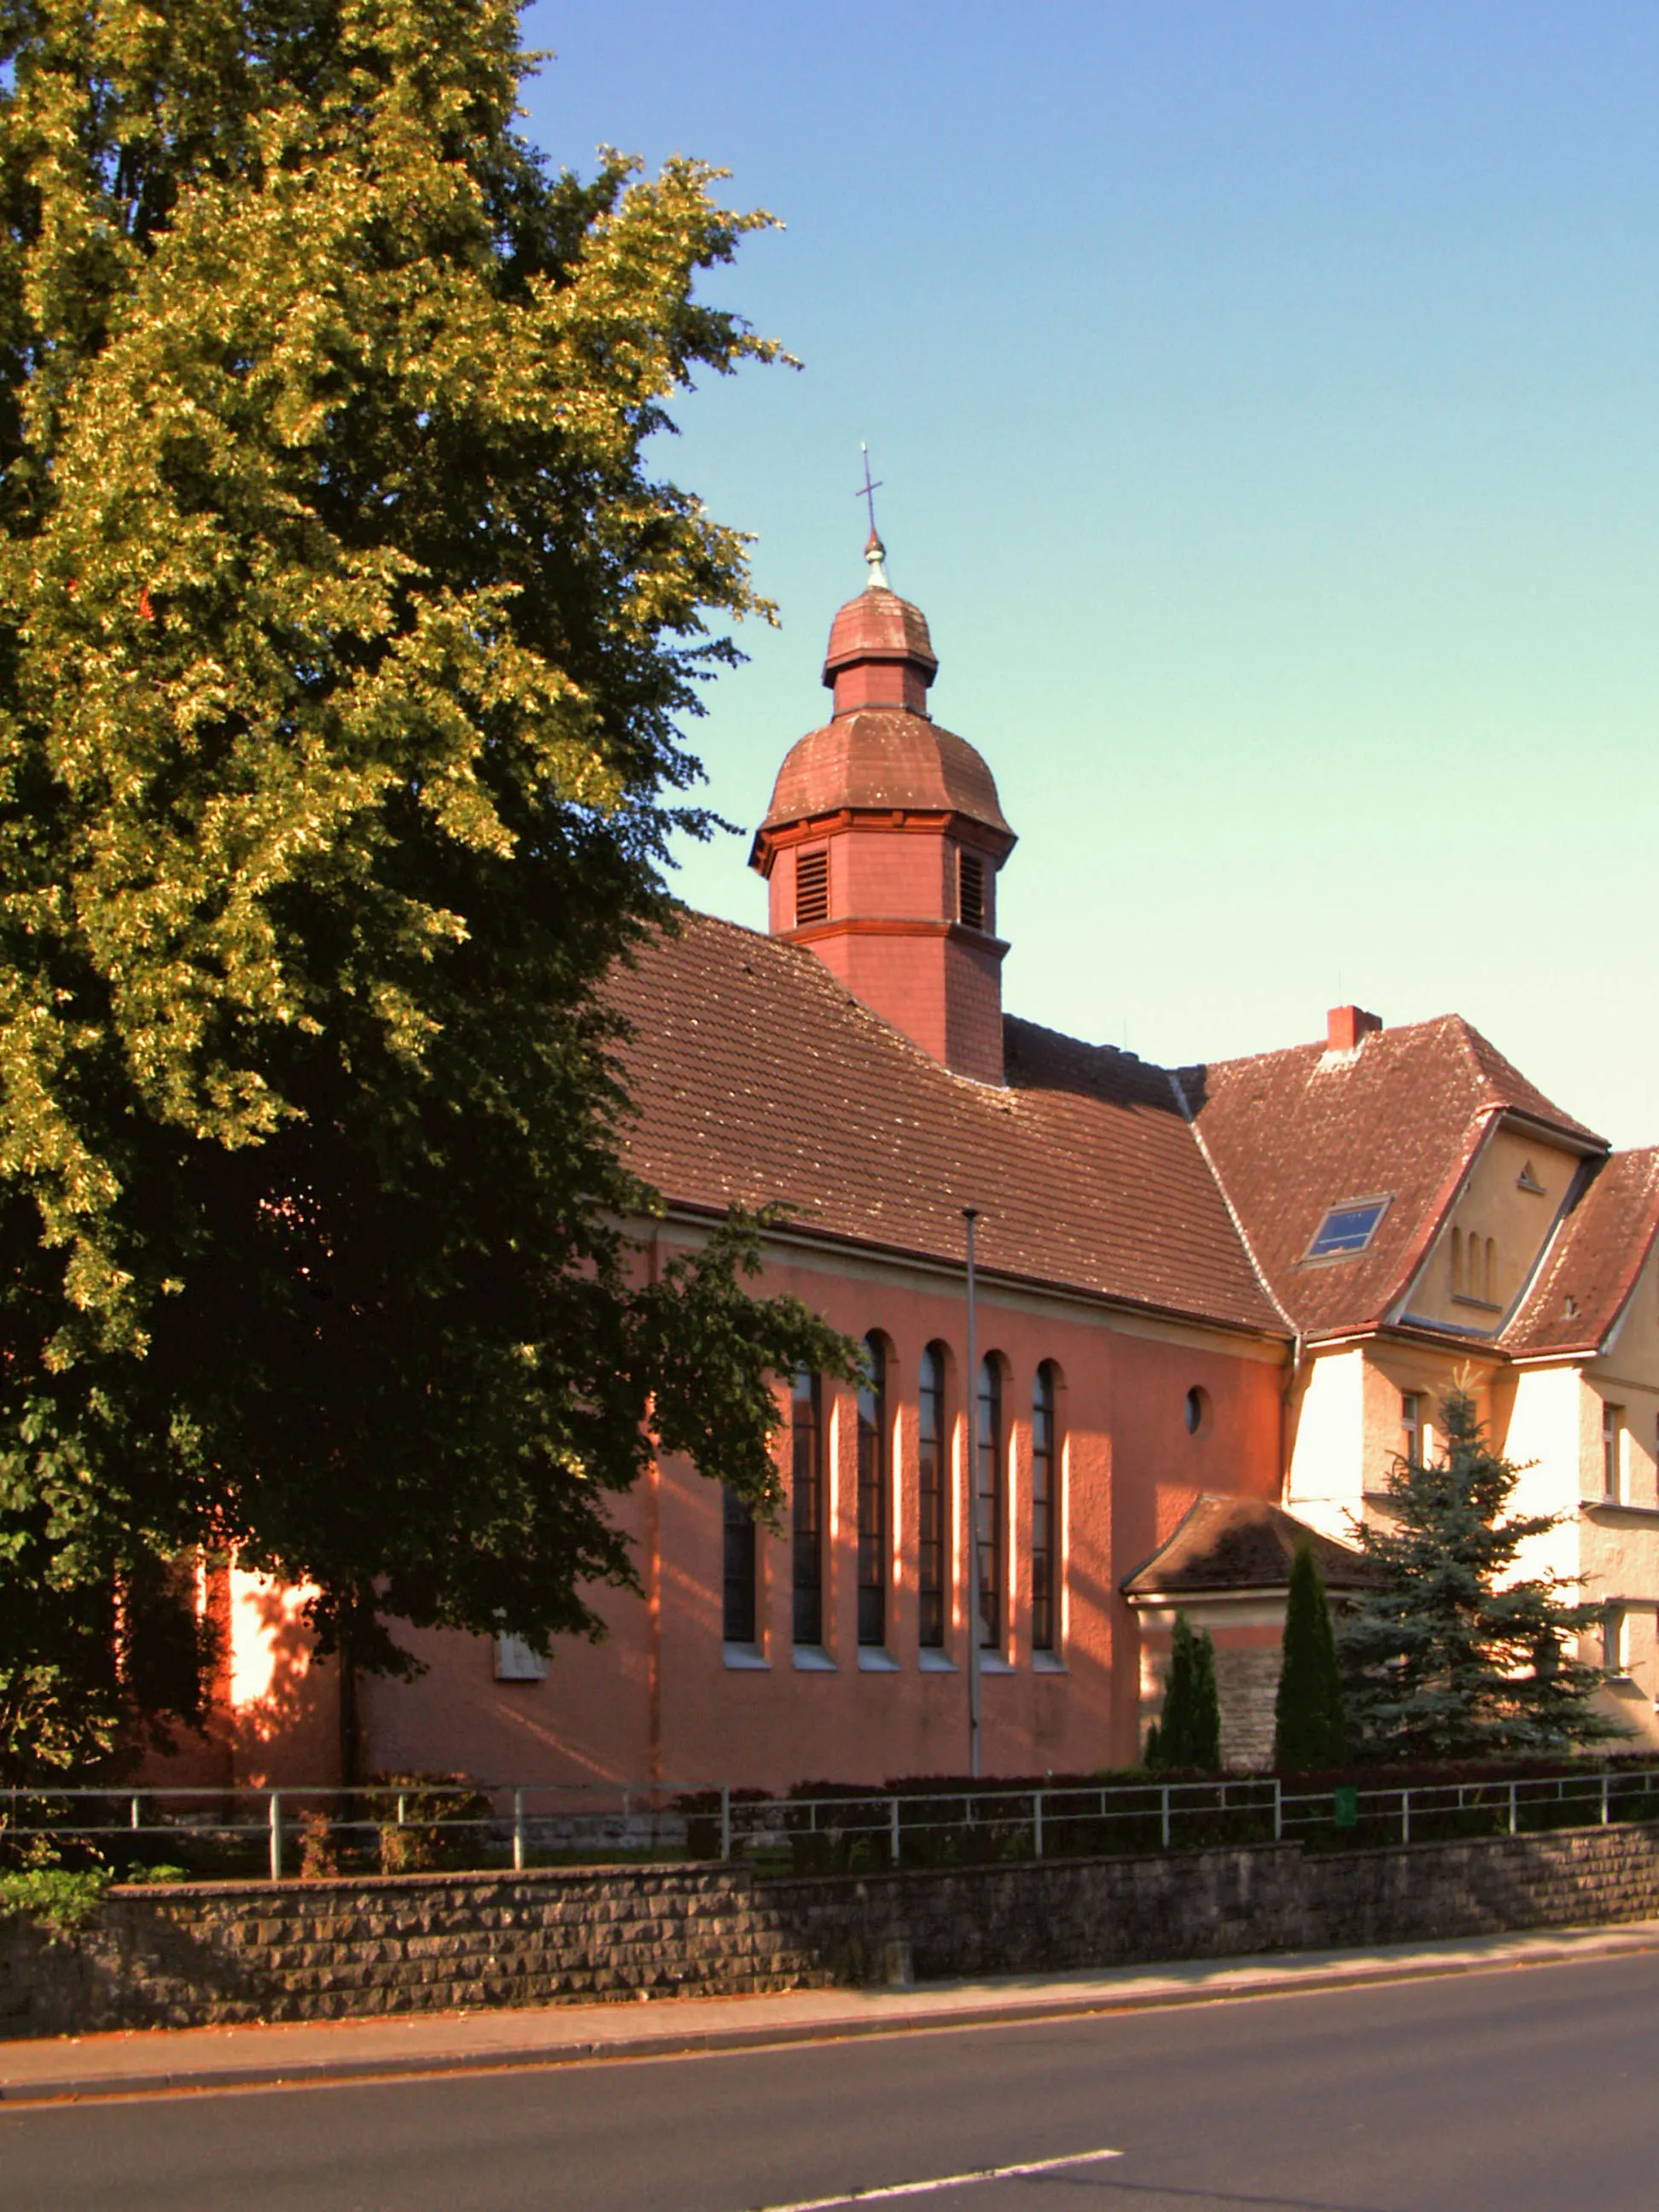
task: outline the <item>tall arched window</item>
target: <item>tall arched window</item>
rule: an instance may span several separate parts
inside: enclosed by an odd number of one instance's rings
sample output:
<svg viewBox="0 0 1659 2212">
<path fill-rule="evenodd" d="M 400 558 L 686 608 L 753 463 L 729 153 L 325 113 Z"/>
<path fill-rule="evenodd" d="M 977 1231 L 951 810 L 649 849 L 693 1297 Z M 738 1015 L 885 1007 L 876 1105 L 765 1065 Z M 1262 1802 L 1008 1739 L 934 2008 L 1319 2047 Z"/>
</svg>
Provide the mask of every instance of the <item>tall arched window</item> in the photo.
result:
<svg viewBox="0 0 1659 2212">
<path fill-rule="evenodd" d="M 746 1501 L 727 1486 L 723 1489 L 724 1527 L 723 1638 L 728 1644 L 753 1644 L 757 1640 L 757 1533 L 753 1515 Z"/>
<path fill-rule="evenodd" d="M 1058 1610 L 1056 1575 L 1059 1547 L 1059 1439 L 1057 1434 L 1055 1374 L 1052 1362 L 1045 1362 L 1038 1368 L 1034 1394 L 1032 1430 L 1032 1646 L 1035 1650 L 1051 1651 L 1055 1648 Z"/>
<path fill-rule="evenodd" d="M 885 1351 L 881 1338 L 872 1334 L 864 1346 L 867 1372 L 858 1391 L 858 1639 L 860 1646 L 882 1646 L 885 1640 L 885 1603 L 888 1574 L 889 1429 Z"/>
<path fill-rule="evenodd" d="M 1450 1269 L 1451 1288 L 1454 1295 L 1462 1293 L 1464 1288 L 1463 1241 L 1462 1231 L 1454 1226 L 1450 1237 Z"/>
<path fill-rule="evenodd" d="M 1497 1274 L 1495 1240 L 1489 1237 L 1485 1241 L 1483 1294 L 1487 1303 L 1495 1303 Z"/>
<path fill-rule="evenodd" d="M 945 1363 L 943 1347 L 935 1342 L 926 1348 L 921 1365 L 919 1399 L 919 1515 L 918 1543 L 919 1639 L 922 1649 L 939 1649 L 944 1645 L 950 1528 L 945 1401 Z"/>
<path fill-rule="evenodd" d="M 1006 1584 L 1003 1417 L 1000 1369 L 994 1355 L 987 1357 L 981 1365 L 978 1392 L 977 1443 L 975 1487 L 975 1533 L 979 1558 L 979 1633 L 981 1648 L 1000 1649 L 1003 1641 Z"/>
<path fill-rule="evenodd" d="M 819 1378 L 804 1369 L 795 1376 L 791 1411 L 793 1512 L 793 1609 L 794 1644 L 805 1646 L 822 1646 L 823 1621 L 823 1518 Z"/>
</svg>

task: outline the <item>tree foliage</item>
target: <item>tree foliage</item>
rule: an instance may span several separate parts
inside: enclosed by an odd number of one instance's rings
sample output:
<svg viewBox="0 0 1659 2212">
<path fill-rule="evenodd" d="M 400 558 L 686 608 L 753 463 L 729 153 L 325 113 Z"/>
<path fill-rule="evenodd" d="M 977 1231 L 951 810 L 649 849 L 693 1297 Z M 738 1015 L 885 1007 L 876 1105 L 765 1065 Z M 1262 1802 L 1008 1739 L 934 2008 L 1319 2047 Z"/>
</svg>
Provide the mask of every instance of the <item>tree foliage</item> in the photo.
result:
<svg viewBox="0 0 1659 2212">
<path fill-rule="evenodd" d="M 1273 1763 L 1279 1771 L 1303 1771 L 1342 1765 L 1347 1756 L 1347 1726 L 1340 1666 L 1326 1589 L 1310 1546 L 1305 1540 L 1297 1546 L 1289 1580 L 1280 1674 L 1276 1698 Z"/>
<path fill-rule="evenodd" d="M 1362 1756 L 1425 1759 L 1555 1752 L 1619 1731 L 1588 1703 L 1603 1675 L 1573 1656 L 1573 1639 L 1599 1620 L 1598 1607 L 1563 1602 L 1559 1577 L 1510 1577 L 1522 1546 L 1556 1527 L 1559 1516 L 1507 1514 L 1521 1471 L 1491 1449 L 1473 1399 L 1461 1389 L 1452 1390 L 1439 1410 L 1444 1450 L 1433 1462 L 1397 1459 L 1388 1480 L 1388 1522 L 1358 1529 L 1360 1547 L 1381 1571 L 1379 1586 L 1346 1613 L 1340 1637 L 1348 1709 Z"/>
<path fill-rule="evenodd" d="M 387 1619 L 549 1636 L 595 1626 L 582 1585 L 629 1577 L 605 1499 L 633 1482 L 648 1452 L 645 1420 L 757 1503 L 772 1495 L 770 1370 L 847 1365 L 844 1347 L 798 1305 L 744 1296 L 758 1225 L 741 1221 L 644 1288 L 628 1224 L 654 1204 L 618 1164 L 626 1111 L 601 979 L 650 929 L 673 925 L 659 867 L 696 769 L 678 731 L 729 646 L 705 621 L 756 611 L 739 538 L 645 464 L 674 392 L 774 350 L 696 288 L 763 218 L 722 208 L 709 170 L 678 159 L 652 180 L 610 155 L 590 182 L 549 168 L 513 122 L 525 60 L 507 0 L 37 0 L 0 6 L 0 1625 L 12 1581 L 94 1591 L 137 1559 L 208 1542 L 314 1588 L 313 1626 L 365 1664 L 398 1663 Z M 20 1651 L 0 1626 L 0 1681 Z"/>
<path fill-rule="evenodd" d="M 1145 1760 L 1149 1768 L 1214 1771 L 1220 1767 L 1220 1716 L 1213 1643 L 1207 1629 L 1194 1633 L 1184 1612 L 1177 1612 L 1173 1628 L 1170 1662 L 1159 1719 L 1149 1732 Z"/>
</svg>

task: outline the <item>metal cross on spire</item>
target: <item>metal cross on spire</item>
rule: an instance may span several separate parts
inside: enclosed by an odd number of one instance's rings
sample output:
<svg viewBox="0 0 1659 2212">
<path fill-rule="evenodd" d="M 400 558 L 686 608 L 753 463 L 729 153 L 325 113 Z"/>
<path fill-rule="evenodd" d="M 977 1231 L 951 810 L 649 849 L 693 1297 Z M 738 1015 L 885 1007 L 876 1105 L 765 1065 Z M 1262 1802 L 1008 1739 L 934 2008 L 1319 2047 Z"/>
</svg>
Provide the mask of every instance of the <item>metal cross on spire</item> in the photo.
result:
<svg viewBox="0 0 1659 2212">
<path fill-rule="evenodd" d="M 871 481 L 868 445 L 861 441 L 860 448 L 864 471 L 864 483 L 855 492 L 855 495 L 866 498 L 872 537 L 878 537 L 875 519 L 873 495 L 875 489 L 884 488 L 882 480 Z"/>
<path fill-rule="evenodd" d="M 881 480 L 872 481 L 867 444 L 861 442 L 864 473 L 864 483 L 854 494 L 866 499 L 870 525 L 870 533 L 866 550 L 866 559 L 870 567 L 869 588 L 889 588 L 883 567 L 884 550 L 876 526 L 873 499 L 874 490 L 883 488 Z"/>
</svg>

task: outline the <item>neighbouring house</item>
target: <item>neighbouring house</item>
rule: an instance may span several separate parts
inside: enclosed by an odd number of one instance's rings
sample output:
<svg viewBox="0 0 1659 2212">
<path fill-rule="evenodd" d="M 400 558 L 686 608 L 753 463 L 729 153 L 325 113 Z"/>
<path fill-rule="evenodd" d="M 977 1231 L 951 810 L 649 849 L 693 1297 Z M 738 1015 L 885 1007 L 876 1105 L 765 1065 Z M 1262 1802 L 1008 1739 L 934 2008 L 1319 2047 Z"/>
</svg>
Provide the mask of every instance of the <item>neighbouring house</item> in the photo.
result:
<svg viewBox="0 0 1659 2212">
<path fill-rule="evenodd" d="M 1352 1518 L 1371 1514 L 1395 1453 L 1431 1449 L 1437 1401 L 1463 1375 L 1502 1449 L 1529 1464 L 1520 1503 L 1562 1515 L 1547 1560 L 1603 1604 L 1612 1698 L 1652 1737 L 1659 1607 L 1659 1153 L 1614 1154 L 1455 1016 L 1392 1030 L 1352 1006 L 1334 1010 L 1317 1041 L 1243 1060 L 1168 1071 L 1004 1012 L 997 881 L 1016 844 L 985 758 L 928 712 L 937 663 L 923 614 L 889 588 L 872 540 L 871 583 L 836 615 L 824 671 L 832 715 L 787 751 L 752 847 L 770 903 L 764 935 L 691 913 L 615 985 L 632 1028 L 630 1163 L 666 1202 L 640 1233 L 642 1268 L 696 1243 L 733 1202 L 793 1209 L 768 1240 L 767 1287 L 792 1290 L 869 1347 L 864 1386 L 783 1377 L 785 1522 L 767 1530 L 684 1463 L 665 1457 L 617 1512 L 636 1548 L 643 1592 L 601 1596 L 610 1638 L 538 1660 L 512 1641 L 422 1635 L 419 1680 L 364 1683 L 361 1707 L 370 1768 L 465 1770 L 489 1779 L 763 1784 L 962 1771 L 967 1756 L 967 1638 L 981 1639 L 987 1772 L 1079 1771 L 1137 1756 L 1176 1602 L 1212 1629 L 1221 1656 L 1230 1758 L 1260 1752 L 1297 1526 L 1312 1529 L 1340 1595 Z M 294 1594 L 234 1571 L 216 1592 L 234 1630 L 212 1757 L 240 1779 L 329 1778 L 338 1684 L 307 1651 Z M 966 1369 L 963 1209 L 978 1211 L 979 1358 Z M 969 1588 L 969 1514 L 979 1522 L 981 1585 Z"/>
</svg>

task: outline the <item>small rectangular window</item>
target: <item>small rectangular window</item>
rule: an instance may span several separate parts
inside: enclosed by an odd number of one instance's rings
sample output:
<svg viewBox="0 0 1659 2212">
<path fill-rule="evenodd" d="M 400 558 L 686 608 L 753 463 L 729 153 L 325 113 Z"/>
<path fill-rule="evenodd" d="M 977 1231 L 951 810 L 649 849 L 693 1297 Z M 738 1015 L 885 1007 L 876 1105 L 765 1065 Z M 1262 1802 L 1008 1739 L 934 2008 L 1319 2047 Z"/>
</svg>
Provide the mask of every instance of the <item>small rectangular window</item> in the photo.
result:
<svg viewBox="0 0 1659 2212">
<path fill-rule="evenodd" d="M 1058 1495 L 1054 1376 L 1051 1364 L 1045 1362 L 1038 1370 L 1033 1403 L 1032 1442 L 1032 1644 L 1034 1650 L 1053 1652 L 1056 1639 L 1055 1577 Z"/>
<path fill-rule="evenodd" d="M 1604 1497 L 1616 1502 L 1622 1495 L 1622 1451 L 1623 1407 L 1604 1403 L 1602 1419 L 1602 1446 Z"/>
<path fill-rule="evenodd" d="M 796 860 L 795 887 L 795 926 L 799 927 L 827 920 L 829 905 L 828 849 L 822 848 L 798 854 Z"/>
<path fill-rule="evenodd" d="M 1006 1577 L 1005 1538 L 1006 1502 L 1001 1371 L 994 1356 L 987 1358 L 981 1364 L 978 1398 L 978 1437 L 974 1503 L 979 1561 L 979 1632 L 981 1648 L 1000 1650 L 1004 1642 Z"/>
<path fill-rule="evenodd" d="M 919 1421 L 919 1508 L 918 1555 L 919 1643 L 923 1649 L 940 1649 L 945 1644 L 945 1620 L 950 1534 L 944 1352 L 940 1346 L 932 1343 L 924 1352 L 921 1370 Z"/>
<path fill-rule="evenodd" d="M 494 1672 L 495 1680 L 505 1681 L 538 1681 L 546 1679 L 549 1662 L 523 1638 L 512 1634 L 498 1634 L 495 1640 Z"/>
<path fill-rule="evenodd" d="M 1346 1202 L 1328 1211 L 1304 1256 L 1308 1261 L 1353 1255 L 1365 1250 L 1390 1201 L 1386 1197 L 1374 1200 Z"/>
<path fill-rule="evenodd" d="M 824 1528 L 820 1389 L 818 1376 L 803 1369 L 795 1378 L 791 1410 L 791 1449 L 793 1506 L 793 1642 L 798 1646 L 819 1648 L 823 1643 Z"/>
<path fill-rule="evenodd" d="M 723 1608 L 723 1638 L 728 1644 L 751 1645 L 757 1642 L 757 1528 L 749 1504 L 728 1486 L 723 1489 L 724 1575 Z"/>
<path fill-rule="evenodd" d="M 1402 1394 L 1401 1401 L 1400 1455 L 1409 1462 L 1420 1465 L 1422 1462 L 1423 1431 L 1420 1395 L 1413 1392 Z"/>
<path fill-rule="evenodd" d="M 879 1338 L 871 1337 L 865 1345 L 867 1373 L 859 1388 L 857 1403 L 858 1510 L 858 1641 L 861 1647 L 882 1647 L 885 1644 L 888 1567 L 889 1426 L 884 1348 Z"/>
<path fill-rule="evenodd" d="M 958 853 L 959 919 L 964 927 L 979 932 L 986 927 L 985 871 L 983 860 L 980 855 L 963 850 Z"/>
</svg>

